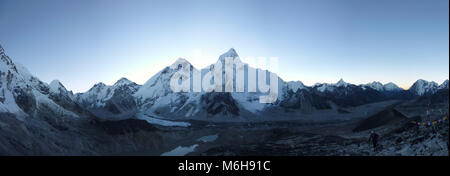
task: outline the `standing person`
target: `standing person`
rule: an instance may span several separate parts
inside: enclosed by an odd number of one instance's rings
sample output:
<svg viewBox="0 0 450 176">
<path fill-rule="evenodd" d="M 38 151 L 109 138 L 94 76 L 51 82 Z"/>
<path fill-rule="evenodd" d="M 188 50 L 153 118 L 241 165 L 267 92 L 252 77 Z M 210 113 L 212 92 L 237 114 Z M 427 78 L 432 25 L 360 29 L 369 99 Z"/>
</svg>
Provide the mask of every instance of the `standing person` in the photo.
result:
<svg viewBox="0 0 450 176">
<path fill-rule="evenodd" d="M 376 151 L 377 144 L 379 136 L 378 134 L 373 131 L 372 130 L 369 138 L 369 142 L 372 141 L 374 151 Z"/>
</svg>

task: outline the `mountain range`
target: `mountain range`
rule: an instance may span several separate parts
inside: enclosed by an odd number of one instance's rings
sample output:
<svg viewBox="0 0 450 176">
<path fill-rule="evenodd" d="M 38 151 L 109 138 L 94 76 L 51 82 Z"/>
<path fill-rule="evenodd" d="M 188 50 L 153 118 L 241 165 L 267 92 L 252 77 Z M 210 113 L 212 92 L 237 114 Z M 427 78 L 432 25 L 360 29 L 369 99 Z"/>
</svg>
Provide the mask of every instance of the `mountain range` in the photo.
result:
<svg viewBox="0 0 450 176">
<path fill-rule="evenodd" d="M 300 81 L 293 81 L 287 82 L 278 77 L 278 98 L 276 102 L 268 104 L 259 103 L 258 97 L 264 93 L 245 91 L 241 93 L 237 92 L 187 92 L 175 93 L 170 88 L 170 79 L 180 68 L 181 63 L 191 65 L 191 72 L 198 71 L 203 75 L 214 66 L 213 65 L 197 70 L 185 59 L 179 59 L 173 64 L 164 68 L 142 85 L 137 84 L 125 78 L 121 78 L 114 85 L 96 84 L 86 92 L 75 94 L 67 89 L 61 82 L 55 80 L 47 84 L 28 72 L 26 68 L 16 63 L 7 54 L 0 45 L 0 113 L 14 114 L 18 119 L 27 116 L 39 116 L 65 118 L 80 118 L 89 117 L 107 120 L 120 120 L 132 118 L 139 118 L 139 113 L 169 119 L 187 119 L 225 121 L 246 120 L 259 116 L 269 116 L 275 112 L 292 112 L 311 113 L 317 111 L 337 108 L 341 109 L 390 100 L 407 100 L 434 94 L 440 90 L 448 89 L 448 80 L 440 84 L 419 79 L 407 90 L 403 90 L 393 83 L 384 84 L 377 82 L 357 85 L 348 83 L 341 79 L 336 83 L 319 83 L 312 86 L 306 86 Z M 233 48 L 220 56 L 217 62 L 224 62 L 224 57 L 232 57 L 237 62 L 241 62 L 237 53 Z M 246 75 L 249 69 L 255 69 L 244 63 Z M 244 82 L 248 85 L 248 79 Z"/>
</svg>

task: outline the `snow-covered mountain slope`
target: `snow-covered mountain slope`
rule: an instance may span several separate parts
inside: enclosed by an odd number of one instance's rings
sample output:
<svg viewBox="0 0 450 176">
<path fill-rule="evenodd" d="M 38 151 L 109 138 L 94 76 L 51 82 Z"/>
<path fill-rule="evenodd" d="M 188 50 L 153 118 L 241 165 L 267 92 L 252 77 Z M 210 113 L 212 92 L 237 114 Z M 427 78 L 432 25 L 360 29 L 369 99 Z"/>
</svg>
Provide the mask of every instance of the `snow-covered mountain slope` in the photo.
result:
<svg viewBox="0 0 450 176">
<path fill-rule="evenodd" d="M 403 91 L 403 89 L 399 87 L 395 84 L 391 82 L 388 83 L 384 85 L 383 86 L 384 91 L 388 91 L 392 92 L 399 91 Z"/>
<path fill-rule="evenodd" d="M 77 103 L 74 100 L 75 97 L 72 91 L 68 91 L 61 82 L 57 80 L 53 80 L 49 85 L 49 98 L 53 100 L 53 101 L 61 106 L 66 109 L 76 113 L 89 116 L 90 114 L 86 111 Z"/>
<path fill-rule="evenodd" d="M 334 85 L 337 87 L 346 87 L 350 84 L 346 82 L 342 79 L 341 79 Z"/>
<path fill-rule="evenodd" d="M 298 93 L 292 92 L 287 92 L 285 99 L 280 106 L 291 109 L 300 109 L 303 111 L 309 112 L 315 109 L 328 109 L 336 105 L 342 107 L 363 105 L 364 104 L 387 100 L 400 99 L 408 99 L 413 98 L 408 93 L 392 83 L 389 83 L 384 85 L 379 82 L 373 82 L 368 84 L 356 85 L 345 82 L 341 79 L 336 83 L 332 84 L 328 83 L 316 84 L 311 87 L 307 86 Z"/>
<path fill-rule="evenodd" d="M 19 89 L 26 88 L 25 78 L 26 79 L 30 78 L 28 74 L 19 73 L 19 69 L 17 67 L 7 55 L 1 45 L 0 46 L 0 103 L 0 112 L 7 112 L 15 114 L 19 114 L 24 115 L 25 113 L 19 106 L 16 100 L 17 93 L 14 92 L 14 88 L 16 87 Z"/>
<path fill-rule="evenodd" d="M 314 92 L 318 95 L 315 96 L 321 96 L 330 101 L 342 107 L 353 106 L 357 106 L 365 104 L 372 103 L 380 101 L 387 100 L 383 93 L 374 89 L 369 89 L 359 86 L 352 84 L 347 84 L 347 86 L 332 86 L 333 91 L 328 91 L 322 92 L 319 90 Z"/>
<path fill-rule="evenodd" d="M 346 82 L 342 79 L 340 79 L 337 83 L 333 84 L 327 83 L 318 83 L 313 86 L 313 88 L 320 92 L 332 92 L 336 89 L 341 87 L 345 88 L 353 84 L 350 84 Z"/>
<path fill-rule="evenodd" d="M 181 65 L 191 65 L 188 61 L 182 58 L 178 58 L 171 66 L 166 67 L 148 80 L 145 84 L 140 87 L 134 95 L 134 96 L 138 98 L 141 103 L 147 103 L 150 101 L 154 100 L 172 93 L 172 91 L 170 87 L 170 80 L 175 73 L 181 69 Z M 199 71 L 194 68 L 192 66 L 193 71 Z"/>
<path fill-rule="evenodd" d="M 198 106 L 202 92 L 173 92 L 170 86 L 170 80 L 174 74 L 180 70 L 182 65 L 186 66 L 190 66 L 190 72 L 200 72 L 192 66 L 187 60 L 180 58 L 170 66 L 166 67 L 148 80 L 146 83 L 139 88 L 134 95 L 139 106 L 140 111 L 149 114 L 171 115 L 183 117 L 189 117 L 194 115 L 200 111 L 200 107 Z M 192 75 L 184 75 L 186 79 L 188 77 L 192 80 Z"/>
<path fill-rule="evenodd" d="M 165 68 L 147 81 L 134 95 L 140 105 L 142 111 L 146 113 L 154 113 L 167 116 L 178 116 L 190 118 L 191 117 L 201 116 L 230 115 L 239 116 L 241 111 L 245 111 L 255 113 L 270 105 L 259 103 L 259 96 L 264 95 L 258 92 L 249 92 L 245 89 L 244 92 L 206 92 L 203 90 L 194 92 L 192 84 L 189 92 L 182 92 L 174 93 L 170 87 L 170 80 L 174 74 L 182 68 L 181 65 L 190 66 L 190 75 L 184 75 L 194 81 L 193 74 L 195 72 L 200 74 L 202 78 L 216 66 L 213 64 L 203 69 L 198 70 L 194 67 L 186 60 L 180 58 L 170 66 Z M 222 63 L 222 74 L 223 78 L 226 76 L 225 67 L 225 60 L 228 56 L 236 63 L 242 63 L 244 66 L 244 72 L 248 74 L 248 69 L 254 69 L 241 61 L 238 55 L 234 49 L 230 49 L 219 57 L 218 62 Z M 283 81 L 279 78 L 279 88 L 286 87 Z M 244 87 L 248 87 L 248 78 L 244 78 Z M 236 77 L 229 75 L 233 80 L 236 83 Z M 233 90 L 236 90 L 236 85 L 233 83 Z M 226 79 L 221 79 L 223 84 Z M 226 90 L 224 85 L 221 90 Z M 279 97 L 281 98 L 282 93 L 279 93 Z"/>
<path fill-rule="evenodd" d="M 431 94 L 435 93 L 438 89 L 438 85 L 437 83 L 432 81 L 430 82 L 427 81 L 422 79 L 419 79 L 410 87 L 408 91 L 409 91 L 414 94 L 417 95 L 421 96 L 427 94 Z"/>
<path fill-rule="evenodd" d="M 50 92 L 58 94 L 60 93 L 67 92 L 67 90 L 59 80 L 54 80 L 49 84 Z M 73 97 L 73 94 L 72 95 Z"/>
<path fill-rule="evenodd" d="M 30 74 L 26 68 L 13 62 L 6 54 L 3 48 L 0 45 L 0 112 L 9 112 L 18 115 L 19 117 L 27 115 L 33 116 L 44 113 L 60 116 L 80 117 L 78 114 L 66 109 L 58 102 L 54 101 L 55 96 L 51 96 L 52 90 L 49 85 L 41 81 L 37 78 Z"/>
<path fill-rule="evenodd" d="M 449 80 L 445 80 L 441 85 L 440 84 L 438 88 L 441 89 L 449 89 Z"/>
<path fill-rule="evenodd" d="M 364 89 L 367 88 L 371 88 L 378 91 L 383 92 L 390 92 L 403 91 L 403 89 L 402 89 L 395 84 L 391 82 L 388 83 L 383 85 L 382 83 L 375 81 L 374 82 L 366 84 L 359 85 Z"/>
<path fill-rule="evenodd" d="M 306 86 L 300 81 L 290 81 L 286 83 L 289 89 L 290 89 L 294 92 L 298 92 L 297 91 L 302 89 L 306 89 Z"/>
<path fill-rule="evenodd" d="M 275 74 L 267 70 L 263 70 L 259 68 L 255 68 L 248 64 L 242 61 L 236 51 L 232 48 L 223 54 L 219 57 L 218 62 L 222 62 L 223 75 L 225 78 L 225 58 L 232 58 L 234 63 L 238 63 L 243 65 L 243 74 L 248 76 L 244 76 L 243 83 L 243 92 L 234 91 L 230 93 L 233 98 L 236 102 L 238 107 L 240 107 L 240 111 L 246 111 L 252 113 L 252 114 L 264 112 L 266 108 L 277 106 L 284 99 L 286 91 L 289 89 L 288 84 Z M 249 71 L 257 74 L 261 71 L 266 72 L 266 81 L 271 78 L 267 75 L 272 75 L 276 76 L 277 84 L 277 99 L 275 102 L 267 104 L 262 102 L 261 104 L 260 99 L 262 96 L 266 96 L 271 93 L 265 93 L 261 92 L 258 84 L 259 80 L 259 76 L 253 79 L 249 77 Z M 295 83 L 291 83 L 292 88 L 305 88 L 300 86 L 303 84 L 300 81 Z M 256 91 L 249 91 L 249 84 L 253 81 L 255 85 Z M 233 78 L 233 82 L 237 84 L 237 78 L 232 76 L 230 71 L 228 77 Z M 237 90 L 236 85 L 233 85 L 233 90 Z M 201 71 L 204 72 L 210 68 L 205 68 Z"/>
<path fill-rule="evenodd" d="M 202 80 L 206 74 L 214 68 L 215 64 L 199 70 L 194 67 L 185 59 L 180 58 L 171 65 L 165 68 L 152 77 L 142 86 L 135 83 L 125 78 L 119 80 L 111 86 L 100 83 L 96 84 L 87 92 L 74 95 L 64 87 L 62 83 L 56 80 L 48 85 L 30 74 L 25 68 L 12 62 L 1 47 L 0 82 L 0 111 L 33 115 L 36 109 L 44 109 L 53 113 L 70 116 L 91 115 L 105 119 L 124 119 L 133 117 L 139 112 L 151 115 L 159 115 L 171 118 L 211 118 L 215 116 L 252 116 L 264 114 L 268 110 L 279 108 L 298 109 L 305 112 L 310 112 L 320 109 L 327 109 L 331 107 L 330 103 L 339 106 L 358 106 L 363 104 L 392 99 L 407 99 L 430 93 L 434 93 L 437 89 L 448 88 L 448 80 L 439 86 L 435 83 L 419 80 L 411 87 L 409 91 L 405 91 L 393 83 L 382 84 L 378 82 L 360 85 L 350 84 L 341 79 L 337 83 L 331 84 L 327 83 L 317 84 L 311 87 L 305 85 L 299 81 L 286 82 L 277 76 L 278 86 L 277 101 L 268 104 L 260 102 L 260 97 L 269 94 L 259 92 L 258 80 L 260 76 L 255 76 L 256 92 L 249 91 L 249 71 L 260 71 L 241 61 L 236 51 L 232 48 L 220 56 L 216 63 L 222 63 L 222 84 L 226 83 L 224 77 L 232 77 L 234 82 L 232 92 L 205 92 L 204 90 L 195 92 L 193 84 L 189 88 L 190 92 L 173 92 L 170 86 L 170 78 L 184 66 L 189 66 L 189 75 L 181 75 L 191 79 L 191 83 L 194 83 L 194 73 L 199 73 Z M 225 72 L 225 58 L 232 58 L 232 61 L 243 65 L 244 79 L 238 80 L 233 74 L 237 71 Z M 237 92 L 237 81 L 243 81 L 244 92 Z M 266 71 L 267 76 L 272 72 Z M 225 85 L 221 88 L 225 90 Z"/>
<path fill-rule="evenodd" d="M 80 93 L 76 94 L 75 98 L 79 103 L 88 108 L 105 107 L 108 100 L 110 100 L 115 94 L 124 93 L 134 94 L 139 88 L 140 86 L 133 82 L 132 82 L 125 78 L 121 78 L 121 79 L 117 81 L 114 85 L 110 86 L 106 85 L 103 83 L 98 83 L 94 85 L 91 89 L 84 93 Z"/>
<path fill-rule="evenodd" d="M 106 85 L 102 83 L 95 84 L 91 89 L 84 93 L 79 93 L 75 95 L 75 101 L 83 107 L 98 117 L 106 119 L 123 119 L 132 117 L 137 111 L 137 106 L 134 97 L 132 96 L 141 86 L 125 78 L 120 78 L 114 85 L 110 86 Z"/>
<path fill-rule="evenodd" d="M 344 90 L 350 90 L 354 88 L 355 87 L 361 87 L 356 85 L 345 82 L 343 79 L 340 79 L 339 81 L 333 84 L 334 83 L 318 83 L 311 87 L 311 88 L 317 92 L 326 94 L 327 93 L 338 93 L 343 91 Z M 339 92 L 335 92 L 338 91 L 339 89 Z M 363 89 L 365 88 L 360 88 Z"/>
<path fill-rule="evenodd" d="M 259 102 L 260 95 L 268 95 L 258 92 L 249 92 L 247 88 L 249 84 L 248 75 L 250 69 L 258 70 L 241 61 L 235 50 L 232 48 L 221 55 L 217 61 L 222 64 L 222 78 L 228 76 L 233 78 L 233 82 L 236 83 L 236 76 L 225 74 L 234 74 L 236 73 L 225 72 L 225 58 L 232 58 L 235 63 L 243 64 L 245 92 L 237 92 L 236 84 L 233 84 L 233 92 L 192 92 L 193 86 L 189 88 L 190 92 L 186 92 L 174 93 L 170 87 L 170 80 L 175 73 L 181 69 L 181 65 L 190 65 L 190 75 L 184 75 L 190 78 L 193 84 L 193 72 L 201 72 L 201 79 L 210 71 L 214 68 L 214 64 L 200 70 L 198 70 L 194 67 L 185 59 L 179 59 L 174 63 L 159 72 L 145 83 L 134 95 L 139 107 L 139 111 L 150 114 L 156 114 L 168 117 L 178 117 L 189 118 L 202 116 L 209 117 L 218 114 L 226 114 L 229 116 L 244 116 L 241 114 L 262 114 L 267 110 L 275 107 L 294 108 L 309 112 L 315 109 L 325 109 L 330 108 L 329 102 L 331 102 L 340 106 L 358 106 L 363 104 L 386 100 L 397 99 L 409 99 L 418 96 L 402 89 L 393 83 L 382 84 L 379 82 L 374 82 L 362 85 L 356 85 L 348 83 L 341 79 L 336 83 L 332 84 L 327 83 L 317 84 L 311 87 L 305 86 L 302 82 L 298 81 L 285 82 L 278 76 L 278 98 L 276 102 L 269 104 L 264 104 Z M 226 90 L 224 85 L 221 90 Z M 226 81 L 222 79 L 222 85 Z"/>
<path fill-rule="evenodd" d="M 384 91 L 384 87 L 382 83 L 375 81 L 374 82 L 363 85 L 361 85 L 365 88 L 368 87 L 378 91 Z"/>
</svg>

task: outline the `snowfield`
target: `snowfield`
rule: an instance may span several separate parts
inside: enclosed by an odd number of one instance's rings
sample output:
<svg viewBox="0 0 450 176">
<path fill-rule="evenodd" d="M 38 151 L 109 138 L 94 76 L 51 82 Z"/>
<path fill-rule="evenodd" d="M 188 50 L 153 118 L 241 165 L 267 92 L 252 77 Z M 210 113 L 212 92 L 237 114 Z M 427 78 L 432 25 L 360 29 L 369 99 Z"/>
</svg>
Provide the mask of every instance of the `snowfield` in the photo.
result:
<svg viewBox="0 0 450 176">
<path fill-rule="evenodd" d="M 184 147 L 180 146 L 168 152 L 161 154 L 161 156 L 184 156 L 189 153 L 193 152 L 198 146 L 198 144 L 194 144 L 194 145 L 188 147 Z"/>
</svg>

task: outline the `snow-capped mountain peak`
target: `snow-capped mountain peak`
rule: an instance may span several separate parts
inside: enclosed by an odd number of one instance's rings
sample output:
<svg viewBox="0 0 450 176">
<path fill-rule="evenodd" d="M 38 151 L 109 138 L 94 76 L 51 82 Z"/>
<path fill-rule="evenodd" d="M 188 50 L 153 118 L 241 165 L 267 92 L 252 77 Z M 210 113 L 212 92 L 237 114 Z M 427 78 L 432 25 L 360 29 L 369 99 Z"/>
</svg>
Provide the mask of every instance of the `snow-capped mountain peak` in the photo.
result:
<svg viewBox="0 0 450 176">
<path fill-rule="evenodd" d="M 395 84 L 391 82 L 388 83 L 383 85 L 381 82 L 375 81 L 370 83 L 361 85 L 364 90 L 367 86 L 368 87 L 381 92 L 381 91 L 385 91 L 389 92 L 394 91 L 399 91 L 403 90 Z"/>
<path fill-rule="evenodd" d="M 111 119 L 118 119 L 127 118 L 133 115 L 136 110 L 136 104 L 134 99 L 132 95 L 141 87 L 137 84 L 131 81 L 126 78 L 120 78 L 114 85 L 110 86 L 100 82 L 94 85 L 91 89 L 84 93 L 77 93 L 74 99 L 77 103 L 95 115 L 100 118 Z"/>
<path fill-rule="evenodd" d="M 49 85 L 49 87 L 52 92 L 59 93 L 60 91 L 60 89 L 66 90 L 66 89 L 63 85 L 59 80 L 53 80 Z"/>
<path fill-rule="evenodd" d="M 436 92 L 438 88 L 438 84 L 437 83 L 432 81 L 430 82 L 427 81 L 422 79 L 419 79 L 410 87 L 409 91 L 410 91 L 415 94 L 420 95 L 420 96 L 429 93 L 434 93 Z"/>
<path fill-rule="evenodd" d="M 291 81 L 287 82 L 287 84 L 288 88 L 292 90 L 294 92 L 296 92 L 301 89 L 305 89 L 307 87 L 300 81 Z"/>
<path fill-rule="evenodd" d="M 383 86 L 384 91 L 399 91 L 403 90 L 403 89 L 399 87 L 395 84 L 391 82 L 388 83 Z"/>
<path fill-rule="evenodd" d="M 334 92 L 335 89 L 341 87 L 347 88 L 350 84 L 346 82 L 342 79 L 340 79 L 337 83 L 333 84 L 327 83 L 320 84 L 322 83 L 316 83 L 313 87 L 317 89 L 318 91 L 323 92 Z"/>
<path fill-rule="evenodd" d="M 315 87 L 316 87 L 318 91 L 323 92 L 327 91 L 331 92 L 334 91 L 334 86 L 330 84 L 326 83 L 321 84 L 319 83 L 314 86 Z"/>
<path fill-rule="evenodd" d="M 234 48 L 230 48 L 229 50 L 220 56 L 220 58 L 225 57 L 238 57 L 238 55 L 235 49 Z"/>
<path fill-rule="evenodd" d="M 100 82 L 96 84 L 89 90 L 88 91 L 88 92 L 95 91 L 97 91 L 105 87 L 107 87 L 107 85 L 102 82 Z"/>
<path fill-rule="evenodd" d="M 180 70 L 182 65 L 186 66 L 190 65 L 193 71 L 198 71 L 190 62 L 183 58 L 178 58 L 174 63 L 167 67 L 166 67 L 153 76 L 143 85 L 140 88 L 134 95 L 135 96 L 144 99 L 152 99 L 158 97 L 164 96 L 173 91 L 170 87 L 170 80 L 175 73 Z"/>
<path fill-rule="evenodd" d="M 171 69 L 177 69 L 181 66 L 179 65 L 190 65 L 192 66 L 190 62 L 183 58 L 179 58 L 171 65 L 170 66 Z"/>
<path fill-rule="evenodd" d="M 348 86 L 348 82 L 347 84 L 343 79 L 340 79 L 335 85 L 338 87 L 347 87 Z"/>
<path fill-rule="evenodd" d="M 365 86 L 366 86 L 378 91 L 383 91 L 384 89 L 383 84 L 377 81 L 374 81 L 374 82 L 366 84 L 367 85 L 362 85 Z"/>
<path fill-rule="evenodd" d="M 236 49 L 232 48 L 228 50 L 228 51 L 221 55 L 220 56 L 218 61 L 223 62 L 221 63 L 225 63 L 225 58 L 230 57 L 234 59 L 238 59 L 239 57 L 239 56 L 235 50 Z"/>
<path fill-rule="evenodd" d="M 56 92 L 59 96 L 61 91 L 64 91 L 64 95 L 71 96 L 60 83 L 55 81 L 51 86 L 41 81 L 37 78 L 30 74 L 26 68 L 13 62 L 6 54 L 4 49 L 0 45 L 0 75 L 7 74 L 7 76 L 0 78 L 0 101 L 0 112 L 8 112 L 22 115 L 27 114 L 31 116 L 38 114 L 44 111 L 48 111 L 52 113 L 56 116 L 64 116 L 79 117 L 77 114 L 65 108 L 69 108 L 69 105 L 62 101 L 61 96 L 54 97 Z M 23 101 L 23 99 L 29 100 L 33 99 L 35 101 Z"/>
<path fill-rule="evenodd" d="M 124 77 L 120 79 L 114 84 L 114 86 L 118 86 L 125 85 L 133 84 L 134 82 L 131 81 Z"/>
</svg>

